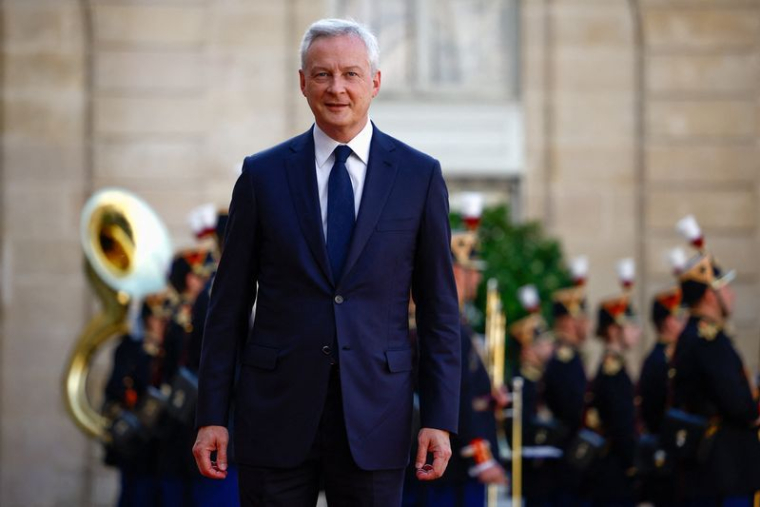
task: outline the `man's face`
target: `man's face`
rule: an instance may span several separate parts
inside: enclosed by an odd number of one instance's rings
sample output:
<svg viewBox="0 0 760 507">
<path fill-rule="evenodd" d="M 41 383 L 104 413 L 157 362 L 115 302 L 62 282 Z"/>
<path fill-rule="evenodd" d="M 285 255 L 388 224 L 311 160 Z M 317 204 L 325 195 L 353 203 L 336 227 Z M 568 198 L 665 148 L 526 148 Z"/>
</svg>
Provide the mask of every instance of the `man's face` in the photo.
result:
<svg viewBox="0 0 760 507">
<path fill-rule="evenodd" d="M 641 328 L 637 325 L 632 323 L 628 323 L 622 327 L 622 345 L 625 350 L 628 350 L 634 347 L 638 342 L 640 338 L 641 332 Z"/>
<path fill-rule="evenodd" d="M 349 35 L 332 37 L 322 37 L 315 40 L 306 53 L 305 68 L 299 71 L 301 90 L 314 114 L 317 125 L 332 138 L 340 142 L 347 142 L 357 135 L 366 124 L 371 101 L 378 93 L 380 86 L 380 71 L 372 72 L 366 47 L 359 37 Z"/>
<path fill-rule="evenodd" d="M 465 296 L 466 300 L 471 301 L 475 299 L 477 295 L 477 291 L 482 281 L 483 277 L 482 273 L 476 269 L 466 269 L 466 289 Z"/>
<path fill-rule="evenodd" d="M 166 326 L 166 321 L 160 318 L 153 315 L 149 315 L 145 321 L 145 329 L 146 333 L 150 334 L 153 338 L 158 340 L 163 341 L 164 334 Z"/>
<path fill-rule="evenodd" d="M 584 343 L 588 334 L 589 330 L 589 321 L 588 316 L 584 313 L 582 313 L 574 319 L 577 342 L 578 346 Z"/>
<path fill-rule="evenodd" d="M 734 307 L 735 299 L 734 290 L 727 284 L 716 290 L 720 299 L 721 307 L 723 313 L 726 318 L 732 315 Z"/>
<path fill-rule="evenodd" d="M 186 277 L 186 292 L 194 299 L 198 296 L 205 286 L 205 279 L 202 277 L 192 272 L 189 272 Z"/>
<path fill-rule="evenodd" d="M 675 343 L 675 342 L 685 326 L 686 320 L 682 314 L 668 315 L 663 322 L 662 326 L 661 339 L 664 339 L 668 343 Z"/>
</svg>

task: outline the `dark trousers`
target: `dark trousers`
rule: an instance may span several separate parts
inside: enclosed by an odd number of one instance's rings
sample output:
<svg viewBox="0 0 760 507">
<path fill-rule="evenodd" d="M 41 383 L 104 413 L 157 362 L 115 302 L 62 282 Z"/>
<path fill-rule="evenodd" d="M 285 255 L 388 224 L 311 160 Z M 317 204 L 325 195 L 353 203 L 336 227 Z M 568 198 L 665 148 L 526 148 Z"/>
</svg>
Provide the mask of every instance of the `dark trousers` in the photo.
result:
<svg viewBox="0 0 760 507">
<path fill-rule="evenodd" d="M 317 502 L 320 486 L 324 487 L 329 507 L 395 507 L 401 504 L 404 469 L 375 471 L 366 471 L 359 468 L 354 461 L 350 451 L 346 432 L 338 368 L 334 367 L 331 375 L 328 393 L 316 437 L 306 461 L 297 467 L 284 469 L 264 467 L 253 467 L 239 464 L 239 486 L 241 505 L 248 507 L 314 507 Z"/>
</svg>

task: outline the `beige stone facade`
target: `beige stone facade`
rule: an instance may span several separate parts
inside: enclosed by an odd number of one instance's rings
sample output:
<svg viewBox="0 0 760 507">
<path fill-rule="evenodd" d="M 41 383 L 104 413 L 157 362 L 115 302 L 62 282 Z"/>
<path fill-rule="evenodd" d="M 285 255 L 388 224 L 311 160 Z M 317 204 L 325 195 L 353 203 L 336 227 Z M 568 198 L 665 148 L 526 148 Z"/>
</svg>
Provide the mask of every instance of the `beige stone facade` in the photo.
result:
<svg viewBox="0 0 760 507">
<path fill-rule="evenodd" d="M 646 309 L 650 294 L 672 282 L 664 252 L 682 242 L 673 229 L 677 218 L 693 212 L 705 230 L 709 246 L 725 265 L 737 268 L 739 275 L 734 287 L 739 296 L 735 320 L 737 342 L 751 371 L 758 372 L 758 313 L 758 186 L 760 182 L 760 129 L 758 111 L 760 96 L 760 2 L 746 1 L 559 1 L 523 2 L 523 65 L 527 155 L 526 188 L 529 215 L 543 220 L 552 232 L 560 236 L 569 254 L 589 253 L 593 270 L 590 283 L 592 300 L 617 289 L 613 267 L 615 258 L 633 254 L 639 268 L 639 306 Z M 639 354 L 644 352 L 653 338 L 650 333 Z"/>
<path fill-rule="evenodd" d="M 115 184 L 141 194 L 168 224 L 177 248 L 193 243 L 185 220 L 189 209 L 206 201 L 225 206 L 242 157 L 306 129 L 311 117 L 297 87 L 297 48 L 302 31 L 314 19 L 335 13 L 346 2 L 293 0 L 5 0 L 0 4 L 2 57 L 0 69 L 2 148 L 0 154 L 0 506 L 68 506 L 113 505 L 117 476 L 101 465 L 100 446 L 81 435 L 66 416 L 61 396 L 61 376 L 66 356 L 96 306 L 83 275 L 78 230 L 80 208 L 92 190 Z M 746 363 L 755 374 L 759 365 L 760 226 L 760 0 L 522 0 L 520 9 L 519 68 L 525 161 L 517 187 L 492 175 L 483 181 L 458 173 L 450 178 L 451 187 L 519 188 L 520 214 L 542 220 L 563 242 L 566 253 L 591 256 L 591 301 L 617 290 L 613 263 L 620 257 L 635 256 L 641 275 L 637 288 L 640 308 L 646 308 L 648 295 L 672 282 L 663 256 L 666 249 L 679 243 L 672 225 L 683 214 L 694 213 L 705 229 L 709 246 L 726 265 L 738 268 L 736 337 Z M 96 382 L 107 372 L 108 351 L 102 353 L 93 369 Z M 651 344 L 651 332 L 634 360 Z"/>
</svg>

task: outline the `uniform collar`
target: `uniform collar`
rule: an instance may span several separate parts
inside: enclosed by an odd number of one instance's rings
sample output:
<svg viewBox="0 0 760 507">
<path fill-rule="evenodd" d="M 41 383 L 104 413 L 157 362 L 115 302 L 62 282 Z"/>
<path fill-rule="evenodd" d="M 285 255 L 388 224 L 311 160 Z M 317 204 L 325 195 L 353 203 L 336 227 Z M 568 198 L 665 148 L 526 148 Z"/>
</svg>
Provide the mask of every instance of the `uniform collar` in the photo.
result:
<svg viewBox="0 0 760 507">
<path fill-rule="evenodd" d="M 692 313 L 690 317 L 698 321 L 703 321 L 720 328 L 724 327 L 726 323 L 724 319 L 716 319 L 712 317 L 697 313 Z"/>
</svg>

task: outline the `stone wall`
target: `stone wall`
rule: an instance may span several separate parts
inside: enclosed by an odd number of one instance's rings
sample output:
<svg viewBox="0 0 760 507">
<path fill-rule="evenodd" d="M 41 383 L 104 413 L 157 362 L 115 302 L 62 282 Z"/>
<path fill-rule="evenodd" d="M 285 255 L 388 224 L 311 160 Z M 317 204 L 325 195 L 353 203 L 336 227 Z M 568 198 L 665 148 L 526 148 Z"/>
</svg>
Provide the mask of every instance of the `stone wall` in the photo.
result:
<svg viewBox="0 0 760 507">
<path fill-rule="evenodd" d="M 704 228 L 708 249 L 715 253 L 724 266 L 736 268 L 739 275 L 733 285 L 738 296 L 734 321 L 737 344 L 751 372 L 758 374 L 760 322 L 758 312 L 760 254 L 758 192 L 760 185 L 760 1 L 689 2 L 647 0 L 640 3 L 643 32 L 644 89 L 642 107 L 645 121 L 644 170 L 644 250 L 649 289 L 664 285 L 670 279 L 661 256 L 664 249 L 679 242 L 673 231 L 674 218 L 693 212 Z"/>
<path fill-rule="evenodd" d="M 527 163 L 526 194 L 528 215 L 541 220 L 562 240 L 568 255 L 588 254 L 591 260 L 590 301 L 617 291 L 613 261 L 623 256 L 635 256 L 639 270 L 637 298 L 645 316 L 653 293 L 673 283 L 665 256 L 668 249 L 684 243 L 674 231 L 674 223 L 687 213 L 694 213 L 706 232 L 708 246 L 727 267 L 737 267 L 736 340 L 748 367 L 756 374 L 760 363 L 757 310 L 758 296 L 758 187 L 760 183 L 760 1 L 597 0 L 546 0 L 523 3 L 523 80 Z M 654 338 L 650 328 L 632 364 L 648 350 Z M 591 343 L 591 356 L 599 349 Z"/>
<path fill-rule="evenodd" d="M 78 214 L 88 190 L 86 121 L 87 95 L 86 29 L 81 3 L 68 0 L 3 2 L 2 20 L 2 177 L 2 304 L 0 356 L 0 504 L 12 506 L 31 505 L 86 505 L 84 482 L 90 478 L 87 440 L 64 415 L 60 382 L 64 359 L 89 312 L 87 288 L 81 270 L 81 251 L 78 240 Z"/>
<path fill-rule="evenodd" d="M 641 217 L 638 208 L 636 153 L 636 46 L 634 22 L 626 1 L 592 0 L 549 0 L 523 3 L 523 102 L 525 110 L 526 168 L 526 215 L 542 221 L 550 233 L 561 238 L 566 256 L 588 255 L 590 263 L 589 291 L 592 308 L 601 297 L 619 292 L 615 270 L 615 262 L 622 257 L 639 257 L 640 225 Z M 599 350 L 598 344 L 592 338 L 588 343 L 589 369 L 593 369 Z"/>
</svg>

